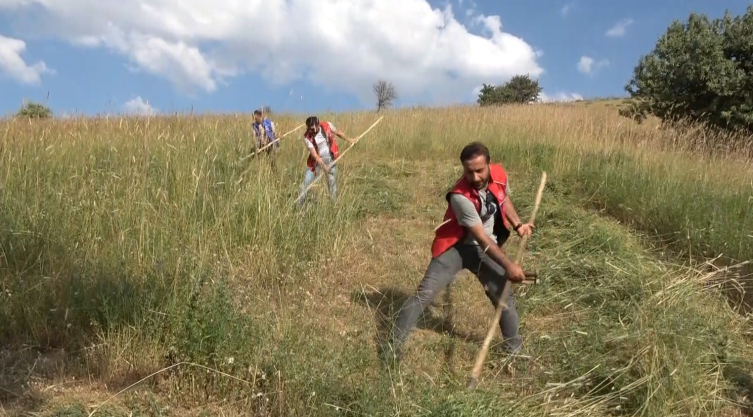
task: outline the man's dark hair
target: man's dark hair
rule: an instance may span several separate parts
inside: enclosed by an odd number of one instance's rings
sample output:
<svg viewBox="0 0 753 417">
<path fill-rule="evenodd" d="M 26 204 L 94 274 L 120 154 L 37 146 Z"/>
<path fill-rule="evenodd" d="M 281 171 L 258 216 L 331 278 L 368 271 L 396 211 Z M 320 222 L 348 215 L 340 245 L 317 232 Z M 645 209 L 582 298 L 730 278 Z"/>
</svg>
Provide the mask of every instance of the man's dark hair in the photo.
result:
<svg viewBox="0 0 753 417">
<path fill-rule="evenodd" d="M 261 116 L 262 114 L 261 110 L 257 109 L 258 110 L 255 110 L 253 114 L 256 115 L 257 115 Z"/>
<path fill-rule="evenodd" d="M 487 163 L 491 162 L 490 161 L 490 154 L 488 149 L 485 145 L 480 142 L 472 142 L 464 147 L 461 152 L 460 157 L 461 163 L 469 160 L 479 155 L 484 155 Z"/>
<path fill-rule="evenodd" d="M 314 116 L 311 116 L 307 118 L 305 123 L 307 128 L 310 128 L 314 126 L 314 125 L 318 125 L 319 123 L 318 117 Z"/>
</svg>

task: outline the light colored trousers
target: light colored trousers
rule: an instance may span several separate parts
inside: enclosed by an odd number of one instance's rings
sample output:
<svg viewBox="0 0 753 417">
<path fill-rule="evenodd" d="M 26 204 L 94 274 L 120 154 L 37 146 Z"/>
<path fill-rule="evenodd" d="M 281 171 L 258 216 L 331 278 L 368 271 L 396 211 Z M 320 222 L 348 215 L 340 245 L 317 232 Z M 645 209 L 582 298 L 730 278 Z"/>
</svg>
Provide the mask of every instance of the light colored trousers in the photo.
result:
<svg viewBox="0 0 753 417">
<path fill-rule="evenodd" d="M 316 172 L 312 172 L 307 166 L 303 181 L 300 186 L 299 197 L 299 204 L 303 205 L 308 187 L 323 170 L 321 166 L 317 165 L 315 169 Z M 327 174 L 329 191 L 331 197 L 333 201 L 336 199 L 337 190 L 336 179 L 337 166 L 332 166 Z M 325 164 L 331 164 L 333 160 L 330 155 L 321 158 Z"/>
</svg>

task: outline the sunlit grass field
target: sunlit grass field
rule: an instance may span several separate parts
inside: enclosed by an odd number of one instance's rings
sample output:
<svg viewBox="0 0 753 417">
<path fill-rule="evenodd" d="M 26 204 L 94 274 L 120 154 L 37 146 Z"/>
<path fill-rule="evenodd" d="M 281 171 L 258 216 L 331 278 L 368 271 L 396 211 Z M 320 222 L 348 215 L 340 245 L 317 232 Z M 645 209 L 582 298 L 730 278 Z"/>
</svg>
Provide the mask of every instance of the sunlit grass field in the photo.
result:
<svg viewBox="0 0 753 417">
<path fill-rule="evenodd" d="M 693 129 L 681 132 L 620 118 L 613 104 L 578 103 L 480 108 L 421 109 L 318 115 L 355 138 L 381 116 L 385 117 L 338 162 L 338 201 L 329 202 L 325 180 L 317 182 L 302 210 L 294 204 L 305 171 L 306 149 L 299 130 L 283 139 L 274 170 L 265 155 L 251 157 L 251 115 L 166 116 L 147 118 L 90 118 L 41 121 L 9 120 L 0 122 L 0 414 L 38 413 L 53 416 L 120 415 L 577 415 L 734 416 L 749 408 L 753 359 L 745 308 L 738 308 L 747 268 L 717 269 L 753 259 L 753 164 L 748 143 Z M 493 311 L 475 277 L 461 272 L 448 294 L 439 297 L 411 338 L 405 360 L 399 368 L 384 367 L 378 359 L 383 340 L 403 300 L 414 292 L 430 259 L 429 246 L 446 207 L 444 194 L 461 174 L 459 150 L 470 141 L 481 140 L 508 171 L 513 200 L 522 219 L 528 218 L 542 170 L 549 178 L 523 265 L 538 271 L 541 284 L 515 288 L 525 346 L 522 358 L 508 358 L 493 346 L 477 390 L 469 393 L 464 387 Z M 301 124 L 307 115 L 272 115 L 283 133 Z M 519 241 L 513 238 L 504 248 L 513 253 Z M 502 371 L 511 362 L 515 375 Z"/>
</svg>

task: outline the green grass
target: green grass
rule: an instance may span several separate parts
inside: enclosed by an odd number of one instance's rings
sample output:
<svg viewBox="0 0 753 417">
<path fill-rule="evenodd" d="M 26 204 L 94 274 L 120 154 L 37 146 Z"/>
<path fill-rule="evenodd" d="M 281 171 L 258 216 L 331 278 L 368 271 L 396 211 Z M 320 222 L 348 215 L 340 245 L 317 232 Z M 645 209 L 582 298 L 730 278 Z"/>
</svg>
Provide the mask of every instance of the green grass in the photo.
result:
<svg viewBox="0 0 753 417">
<path fill-rule="evenodd" d="M 628 124 L 605 108 L 531 106 L 497 110 L 428 110 L 392 112 L 343 159 L 338 180 L 340 199 L 330 204 L 323 180 L 311 192 L 309 204 L 301 211 L 294 206 L 307 155 L 298 136 L 285 139 L 275 172 L 263 158 L 248 159 L 248 120 L 230 116 L 23 122 L 4 121 L 0 133 L 0 346 L 0 408 L 74 415 L 156 371 L 183 362 L 209 367 L 214 371 L 188 364 L 169 369 L 108 402 L 103 409 L 112 414 L 223 415 L 406 415 L 736 415 L 745 404 L 752 361 L 747 320 L 732 309 L 711 278 L 687 261 L 682 251 L 745 260 L 753 255 L 750 164 L 730 156 L 706 156 L 670 146 L 668 133 Z M 432 233 L 445 209 L 443 194 L 460 174 L 458 156 L 461 147 L 475 138 L 484 141 L 509 171 L 514 201 L 522 218 L 527 218 L 542 169 L 550 176 L 525 264 L 539 271 L 543 284 L 517 291 L 527 360 L 515 359 L 515 378 L 500 372 L 507 358 L 492 348 L 479 391 L 467 392 L 464 386 L 493 310 L 474 278 L 466 274 L 454 284 L 452 306 L 443 306 L 440 297 L 412 338 L 406 362 L 398 369 L 384 369 L 377 358 L 382 336 L 403 299 L 413 292 L 427 264 Z M 377 118 L 365 114 L 332 115 L 333 121 L 354 138 Z M 653 248 L 657 242 L 668 242 L 674 254 L 661 256 Z M 299 119 L 276 118 L 283 131 L 300 124 Z"/>
</svg>

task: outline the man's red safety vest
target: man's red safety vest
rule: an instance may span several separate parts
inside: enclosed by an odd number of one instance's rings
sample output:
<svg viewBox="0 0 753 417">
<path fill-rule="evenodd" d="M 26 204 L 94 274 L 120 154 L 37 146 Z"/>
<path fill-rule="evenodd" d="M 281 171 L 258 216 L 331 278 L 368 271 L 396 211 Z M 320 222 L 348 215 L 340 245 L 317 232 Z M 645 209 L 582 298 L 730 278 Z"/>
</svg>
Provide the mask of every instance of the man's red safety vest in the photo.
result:
<svg viewBox="0 0 753 417">
<path fill-rule="evenodd" d="M 335 136 L 332 132 L 328 123 L 329 122 L 320 122 L 320 127 L 326 139 L 332 155 L 334 159 L 337 159 L 339 152 Z M 304 135 L 305 139 L 309 141 L 313 144 L 315 151 L 318 155 L 318 148 L 314 138 L 316 135 L 309 134 L 307 130 Z M 313 172 L 315 172 L 316 160 L 313 156 L 309 154 L 307 161 L 307 165 L 309 169 Z"/>
<path fill-rule="evenodd" d="M 446 194 L 448 204 L 443 221 L 451 220 L 437 229 L 431 249 L 433 259 L 452 247 L 465 236 L 467 229 L 459 224 L 454 212 L 449 204 L 451 194 L 460 194 L 472 201 L 478 213 L 482 203 L 477 190 L 470 185 L 464 176 L 456 182 L 452 191 Z M 496 213 L 494 232 L 497 237 L 497 245 L 502 245 L 510 235 L 509 227 L 504 210 L 504 203 L 507 197 L 507 176 L 505 170 L 499 165 L 490 163 L 490 180 L 487 192 L 491 193 L 497 200 L 499 208 Z"/>
</svg>

